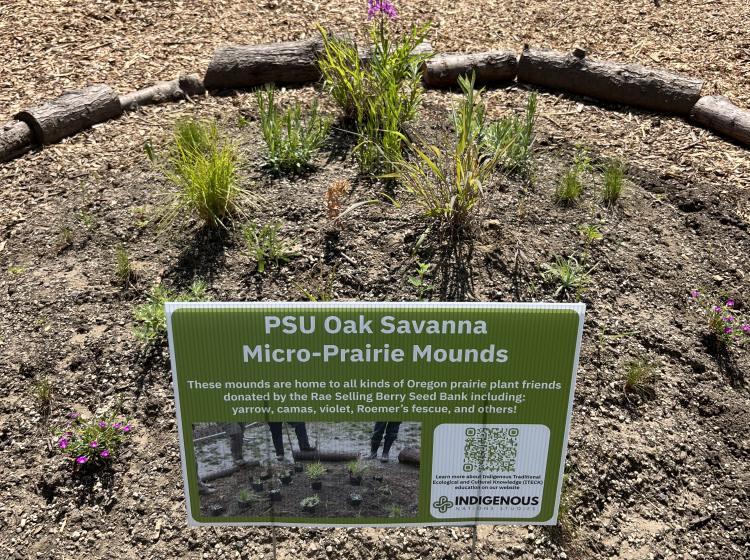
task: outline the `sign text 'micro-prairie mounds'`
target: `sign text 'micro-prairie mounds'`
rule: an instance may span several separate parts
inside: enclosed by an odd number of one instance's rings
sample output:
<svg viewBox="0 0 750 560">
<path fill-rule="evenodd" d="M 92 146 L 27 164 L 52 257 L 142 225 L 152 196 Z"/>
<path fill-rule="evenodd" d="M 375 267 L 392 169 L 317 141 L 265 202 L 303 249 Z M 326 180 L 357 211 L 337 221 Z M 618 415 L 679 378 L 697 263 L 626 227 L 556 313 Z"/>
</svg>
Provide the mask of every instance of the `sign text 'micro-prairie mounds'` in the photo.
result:
<svg viewBox="0 0 750 560">
<path fill-rule="evenodd" d="M 445 320 L 439 321 L 434 319 L 426 320 L 397 320 L 392 316 L 383 316 L 380 321 L 380 334 L 472 334 L 476 335 L 487 334 L 487 323 L 482 320 Z M 301 316 L 285 316 L 281 318 L 277 316 L 265 316 L 265 334 L 271 334 L 283 325 L 281 332 L 285 334 L 313 334 L 316 329 L 316 319 L 314 315 L 309 317 Z M 372 320 L 366 320 L 365 315 L 360 315 L 357 321 L 349 319 L 343 320 L 337 316 L 329 315 L 323 321 L 323 326 L 326 333 L 331 334 L 373 334 Z"/>
</svg>

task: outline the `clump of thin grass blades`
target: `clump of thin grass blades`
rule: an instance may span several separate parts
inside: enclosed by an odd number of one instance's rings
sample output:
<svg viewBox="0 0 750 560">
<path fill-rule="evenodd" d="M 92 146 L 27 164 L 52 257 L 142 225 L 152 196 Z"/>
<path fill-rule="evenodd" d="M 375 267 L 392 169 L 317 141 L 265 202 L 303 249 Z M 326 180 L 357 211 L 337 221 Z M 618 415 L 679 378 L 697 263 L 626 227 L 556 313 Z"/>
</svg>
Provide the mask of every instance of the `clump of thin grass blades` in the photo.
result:
<svg viewBox="0 0 750 560">
<path fill-rule="evenodd" d="M 243 236 L 249 254 L 257 260 L 257 272 L 264 272 L 266 262 L 271 262 L 278 267 L 283 263 L 287 263 L 292 256 L 296 256 L 296 253 L 291 253 L 290 250 L 300 238 L 300 236 L 293 240 L 284 242 L 278 239 L 277 235 L 283 224 L 283 220 L 278 220 L 261 227 L 256 224 L 251 222 L 248 226 L 243 227 Z"/>
<path fill-rule="evenodd" d="M 166 301 L 181 302 L 196 302 L 209 301 L 211 297 L 203 295 L 207 287 L 204 282 L 197 280 L 189 287 L 187 292 L 176 293 L 176 291 L 163 285 L 153 286 L 149 294 L 147 303 L 136 307 L 134 311 L 134 318 L 142 324 L 133 330 L 139 342 L 147 347 L 166 336 L 167 331 L 165 305 Z"/>
<path fill-rule="evenodd" d="M 227 228 L 234 215 L 244 216 L 243 205 L 255 205 L 256 197 L 241 186 L 240 170 L 242 165 L 237 143 L 224 135 L 215 121 L 205 121 L 194 119 L 180 120 L 174 125 L 170 145 L 161 157 L 154 156 L 152 149 L 148 155 L 174 188 L 156 195 L 166 202 L 156 208 L 151 220 L 156 222 L 158 232 L 177 226 L 181 231 L 189 220 L 197 216 L 211 228 Z"/>
<path fill-rule="evenodd" d="M 54 392 L 52 384 L 47 375 L 45 374 L 34 379 L 31 384 L 30 393 L 32 397 L 43 413 L 48 413 L 51 407 Z"/>
<path fill-rule="evenodd" d="M 636 394 L 644 398 L 649 397 L 653 397 L 655 394 L 654 386 L 657 376 L 654 365 L 644 358 L 640 357 L 631 361 L 626 364 L 626 369 L 623 375 L 623 388 L 626 393 Z"/>
<path fill-rule="evenodd" d="M 577 201 L 584 189 L 584 183 L 576 168 L 569 168 L 562 173 L 555 181 L 555 186 L 554 199 L 556 203 L 565 206 L 573 206 Z"/>
<path fill-rule="evenodd" d="M 266 146 L 266 163 L 275 170 L 286 172 L 300 172 L 312 167 L 312 159 L 315 153 L 322 145 L 330 129 L 331 117 L 321 117 L 318 112 L 318 103 L 316 99 L 308 114 L 303 117 L 300 104 L 296 103 L 281 115 L 274 101 L 274 84 L 267 84 L 264 90 L 256 91 L 256 99 L 259 107 L 261 130 Z"/>
<path fill-rule="evenodd" d="M 317 279 L 307 274 L 312 286 L 310 290 L 307 290 L 289 276 L 288 279 L 312 302 L 330 302 L 333 295 L 333 285 L 338 264 L 339 263 L 335 263 L 328 276 L 324 277 L 324 270 L 322 260 L 323 259 L 319 258 L 319 276 Z"/>
<path fill-rule="evenodd" d="M 523 120 L 514 115 L 504 117 L 501 121 L 486 125 L 481 134 L 481 139 L 490 153 L 499 152 L 500 156 L 498 161 L 498 165 L 511 172 L 525 173 L 529 171 L 532 158 L 532 148 L 536 137 L 533 132 L 536 122 L 536 115 L 538 103 L 538 97 L 536 92 L 532 92 L 527 101 L 525 116 Z"/>
<path fill-rule="evenodd" d="M 115 273 L 118 279 L 123 283 L 127 283 L 136 278 L 136 272 L 127 254 L 127 252 L 123 244 L 118 244 L 115 248 L 115 254 L 116 260 L 115 269 Z"/>
<path fill-rule="evenodd" d="M 459 83 L 464 95 L 455 110 L 455 121 L 458 125 L 458 138 L 454 141 L 446 137 L 442 149 L 421 140 L 416 144 L 404 139 L 414 155 L 408 160 L 402 158 L 395 162 L 396 173 L 383 176 L 398 178 L 407 191 L 407 197 L 419 206 L 421 215 L 436 223 L 438 232 L 453 235 L 472 232 L 475 228 L 484 201 L 485 187 L 504 151 L 500 148 L 488 156 L 484 145 L 479 139 L 481 127 L 477 125 L 484 111 L 481 95 L 484 89 L 475 92 L 475 74 L 471 78 L 459 77 Z"/>
<path fill-rule="evenodd" d="M 600 194 L 603 203 L 611 208 L 620 198 L 623 192 L 625 171 L 625 164 L 619 159 L 613 159 L 606 162 L 602 168 L 602 172 L 603 185 L 601 189 Z"/>
</svg>

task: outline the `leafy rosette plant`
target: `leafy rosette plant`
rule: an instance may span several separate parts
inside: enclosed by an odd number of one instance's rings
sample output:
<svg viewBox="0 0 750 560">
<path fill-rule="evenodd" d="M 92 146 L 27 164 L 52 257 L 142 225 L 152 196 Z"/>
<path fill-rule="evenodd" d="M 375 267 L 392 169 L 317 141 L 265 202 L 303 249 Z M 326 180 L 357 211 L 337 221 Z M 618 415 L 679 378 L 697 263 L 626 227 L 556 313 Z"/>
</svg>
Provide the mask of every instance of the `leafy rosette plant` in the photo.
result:
<svg viewBox="0 0 750 560">
<path fill-rule="evenodd" d="M 703 287 L 699 291 L 691 294 L 702 308 L 708 325 L 718 342 L 724 346 L 743 343 L 750 340 L 750 318 L 741 313 L 735 311 L 735 301 L 726 300 L 724 291 L 715 297 L 705 295 Z"/>
<path fill-rule="evenodd" d="M 74 470 L 80 470 L 86 468 L 90 470 L 106 466 L 132 429 L 129 416 L 122 419 L 119 416 L 122 400 L 119 407 L 108 416 L 104 413 L 98 418 L 85 419 L 74 409 L 70 416 L 71 420 L 64 431 L 52 427 L 52 434 L 58 438 L 56 444 L 60 452 L 67 454 L 74 463 Z"/>
</svg>

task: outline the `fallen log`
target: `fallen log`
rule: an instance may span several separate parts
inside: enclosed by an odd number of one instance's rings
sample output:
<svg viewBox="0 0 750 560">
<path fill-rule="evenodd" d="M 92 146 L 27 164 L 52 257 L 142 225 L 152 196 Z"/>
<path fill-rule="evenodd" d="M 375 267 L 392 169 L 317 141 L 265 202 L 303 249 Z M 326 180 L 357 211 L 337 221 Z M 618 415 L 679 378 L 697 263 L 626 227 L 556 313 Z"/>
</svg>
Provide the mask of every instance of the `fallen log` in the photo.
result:
<svg viewBox="0 0 750 560">
<path fill-rule="evenodd" d="M 429 41 L 423 41 L 409 53 L 411 56 L 430 55 L 434 53 L 433 47 Z M 372 52 L 370 48 L 364 47 L 357 47 L 359 57 L 362 62 L 369 63 L 372 58 Z"/>
<path fill-rule="evenodd" d="M 170 81 L 161 83 L 156 85 L 123 95 L 119 96 L 119 100 L 123 111 L 131 111 L 136 109 L 141 106 L 184 99 L 186 95 L 191 96 L 201 95 L 205 92 L 205 88 L 198 74 L 189 74 Z"/>
<path fill-rule="evenodd" d="M 518 64 L 516 54 L 508 51 L 491 51 L 476 54 L 460 55 L 439 54 L 427 60 L 425 64 L 424 74 L 424 80 L 427 85 L 435 87 L 443 87 L 457 85 L 459 76 L 464 75 L 470 77 L 472 72 L 476 72 L 476 82 L 481 85 L 514 80 L 517 73 Z"/>
<path fill-rule="evenodd" d="M 31 149 L 34 138 L 32 131 L 26 123 L 19 121 L 11 121 L 0 127 L 0 162 L 8 161 L 24 154 Z"/>
<path fill-rule="evenodd" d="M 410 447 L 406 447 L 401 450 L 398 456 L 398 462 L 411 465 L 418 466 L 420 465 L 420 451 L 416 449 Z"/>
<path fill-rule="evenodd" d="M 690 114 L 690 120 L 699 124 L 713 131 L 721 133 L 750 147 L 750 113 L 740 108 L 723 96 L 707 96 L 700 99 L 693 108 Z"/>
<path fill-rule="evenodd" d="M 314 451 L 293 451 L 293 457 L 295 461 L 316 461 L 339 462 L 356 460 L 359 456 L 359 454 L 355 452 L 343 452 L 321 451 L 316 450 Z"/>
<path fill-rule="evenodd" d="M 260 461 L 256 460 L 252 460 L 254 461 L 249 461 L 245 464 L 240 466 L 236 465 L 231 467 L 202 476 L 201 481 L 206 482 L 225 477 L 230 476 L 235 473 L 243 469 L 247 468 L 260 466 Z"/>
<path fill-rule="evenodd" d="M 592 97 L 598 99 L 640 107 L 661 112 L 678 114 L 687 116 L 700 97 L 704 81 L 670 72 L 645 68 L 639 64 L 624 64 L 586 58 L 586 52 L 579 48 L 570 53 L 565 53 L 525 47 L 518 62 L 518 81 Z"/>
<path fill-rule="evenodd" d="M 93 125 L 121 115 L 122 109 L 118 96 L 110 87 L 104 84 L 98 84 L 84 89 L 66 91 L 59 97 L 40 106 L 27 109 L 18 113 L 14 118 L 26 123 L 33 130 L 37 144 L 51 144 Z"/>
</svg>

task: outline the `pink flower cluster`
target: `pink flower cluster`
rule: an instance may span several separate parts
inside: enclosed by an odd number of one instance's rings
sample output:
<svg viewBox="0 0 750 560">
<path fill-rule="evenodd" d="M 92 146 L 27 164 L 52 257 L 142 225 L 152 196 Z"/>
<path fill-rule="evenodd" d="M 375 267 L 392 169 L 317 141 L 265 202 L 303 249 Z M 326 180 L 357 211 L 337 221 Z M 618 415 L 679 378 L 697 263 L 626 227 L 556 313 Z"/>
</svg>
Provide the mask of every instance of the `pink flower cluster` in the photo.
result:
<svg viewBox="0 0 750 560">
<path fill-rule="evenodd" d="M 395 8 L 388 0 L 380 2 L 376 0 L 368 0 L 368 12 L 367 19 L 368 21 L 379 14 L 383 14 L 391 19 L 396 19 L 397 16 L 395 10 Z"/>
</svg>

